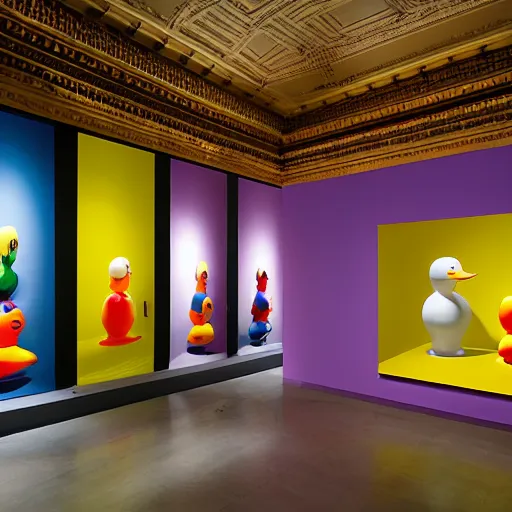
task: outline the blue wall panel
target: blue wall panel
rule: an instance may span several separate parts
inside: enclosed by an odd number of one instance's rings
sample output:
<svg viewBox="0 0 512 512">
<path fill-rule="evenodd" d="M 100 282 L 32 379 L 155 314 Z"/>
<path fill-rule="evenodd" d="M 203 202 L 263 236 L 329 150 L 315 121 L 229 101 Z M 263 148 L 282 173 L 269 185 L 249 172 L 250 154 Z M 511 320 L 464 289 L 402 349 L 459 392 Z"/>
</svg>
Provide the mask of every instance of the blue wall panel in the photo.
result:
<svg viewBox="0 0 512 512">
<path fill-rule="evenodd" d="M 54 198 L 54 130 L 51 126 L 0 111 L 0 227 L 11 226 L 16 228 L 19 239 L 17 258 L 12 267 L 19 279 L 18 287 L 12 296 L 12 301 L 22 310 L 26 323 L 25 329 L 19 334 L 18 346 L 37 355 L 38 362 L 23 371 L 0 380 L 0 400 L 13 397 L 45 392 L 55 389 L 54 353 L 55 349 L 55 231 Z M 0 367 L 6 355 L 5 349 L 0 348 Z M 70 333 L 70 344 L 75 342 L 74 333 Z M 0 324 L 0 340 L 2 335 L 1 329 L 9 328 Z M 68 279 L 72 280 L 77 277 L 71 274 Z"/>
</svg>

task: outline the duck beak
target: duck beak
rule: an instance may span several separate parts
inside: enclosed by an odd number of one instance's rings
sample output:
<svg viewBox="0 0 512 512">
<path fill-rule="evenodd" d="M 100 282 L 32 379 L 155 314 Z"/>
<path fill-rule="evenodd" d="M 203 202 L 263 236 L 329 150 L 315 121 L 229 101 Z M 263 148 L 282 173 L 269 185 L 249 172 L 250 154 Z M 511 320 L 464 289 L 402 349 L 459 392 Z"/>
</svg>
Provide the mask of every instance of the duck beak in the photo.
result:
<svg viewBox="0 0 512 512">
<path fill-rule="evenodd" d="M 468 280 L 473 278 L 478 274 L 465 272 L 464 270 L 459 270 L 461 271 L 449 271 L 448 274 L 448 278 L 454 280 L 459 281 Z"/>
</svg>

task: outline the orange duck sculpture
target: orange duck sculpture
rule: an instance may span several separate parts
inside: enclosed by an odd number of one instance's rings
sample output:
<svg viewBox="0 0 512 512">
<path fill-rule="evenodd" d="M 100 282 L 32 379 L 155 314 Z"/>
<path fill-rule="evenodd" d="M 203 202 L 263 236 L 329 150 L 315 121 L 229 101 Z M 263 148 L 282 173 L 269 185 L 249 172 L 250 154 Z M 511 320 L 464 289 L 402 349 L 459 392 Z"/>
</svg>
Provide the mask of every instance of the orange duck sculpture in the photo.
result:
<svg viewBox="0 0 512 512">
<path fill-rule="evenodd" d="M 189 312 L 189 317 L 193 325 L 188 335 L 187 340 L 190 345 L 187 352 L 199 355 L 205 353 L 205 346 L 213 341 L 214 337 L 214 330 L 210 322 L 213 312 L 213 304 L 211 298 L 207 296 L 208 267 L 206 262 L 200 262 L 196 269 L 196 293 L 194 294 Z"/>
<path fill-rule="evenodd" d="M 506 364 L 512 364 L 512 296 L 507 296 L 501 303 L 499 311 L 499 316 L 500 322 L 506 333 L 499 343 L 498 352 Z"/>
<path fill-rule="evenodd" d="M 36 363 L 39 360 L 35 354 L 18 346 L 18 338 L 25 326 L 25 319 L 23 314 L 19 308 L 11 301 L 4 301 L 0 303 L 0 379 L 13 375 Z"/>
<path fill-rule="evenodd" d="M 126 258 L 119 257 L 112 260 L 109 266 L 110 288 L 114 292 L 107 297 L 103 305 L 101 319 L 108 336 L 99 343 L 103 346 L 117 346 L 129 344 L 140 340 L 142 336 L 128 336 L 133 325 L 135 318 L 135 310 L 132 298 L 128 293 L 128 289 L 130 285 L 131 272 L 130 263 Z"/>
</svg>

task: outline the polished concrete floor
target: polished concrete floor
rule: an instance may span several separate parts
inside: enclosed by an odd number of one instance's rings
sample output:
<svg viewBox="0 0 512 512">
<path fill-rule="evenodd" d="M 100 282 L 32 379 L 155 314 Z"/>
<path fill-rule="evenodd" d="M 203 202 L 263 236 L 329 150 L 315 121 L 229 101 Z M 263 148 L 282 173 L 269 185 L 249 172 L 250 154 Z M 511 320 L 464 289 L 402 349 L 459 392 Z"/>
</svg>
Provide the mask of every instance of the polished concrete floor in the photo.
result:
<svg viewBox="0 0 512 512">
<path fill-rule="evenodd" d="M 296 512 L 407 511 L 487 512 L 512 510 L 512 433 L 475 426 L 348 399 L 329 393 L 283 385 L 280 369 L 191 391 L 0 439 L 0 512 L 108 512 Z"/>
</svg>

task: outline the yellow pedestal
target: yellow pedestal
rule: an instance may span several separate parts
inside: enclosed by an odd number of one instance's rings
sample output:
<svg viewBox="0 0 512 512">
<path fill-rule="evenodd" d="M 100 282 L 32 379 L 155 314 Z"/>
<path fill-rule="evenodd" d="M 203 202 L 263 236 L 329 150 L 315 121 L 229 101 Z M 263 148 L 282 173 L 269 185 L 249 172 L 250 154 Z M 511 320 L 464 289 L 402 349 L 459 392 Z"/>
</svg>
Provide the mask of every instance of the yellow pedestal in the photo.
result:
<svg viewBox="0 0 512 512">
<path fill-rule="evenodd" d="M 387 360 L 379 363 L 379 374 L 423 381 L 501 394 L 512 395 L 512 366 L 505 363 L 496 351 L 465 348 L 465 355 L 460 357 L 443 357 L 431 356 L 427 352 L 432 346 L 428 343 Z"/>
</svg>

